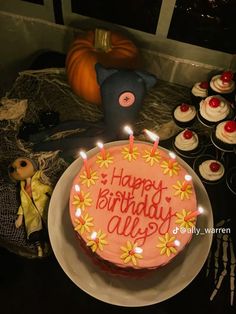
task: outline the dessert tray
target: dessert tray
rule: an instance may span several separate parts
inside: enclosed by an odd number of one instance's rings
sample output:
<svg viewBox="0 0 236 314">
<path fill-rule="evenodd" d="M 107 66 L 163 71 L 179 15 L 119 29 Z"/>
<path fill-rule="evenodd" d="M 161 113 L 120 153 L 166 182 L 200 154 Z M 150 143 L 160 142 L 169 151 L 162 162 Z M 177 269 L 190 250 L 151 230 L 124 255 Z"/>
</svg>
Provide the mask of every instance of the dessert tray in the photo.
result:
<svg viewBox="0 0 236 314">
<path fill-rule="evenodd" d="M 82 159 L 78 158 L 70 165 L 61 177 L 55 188 L 50 201 L 48 223 L 50 240 L 55 256 L 66 275 L 81 289 L 93 297 L 110 304 L 129 307 L 136 307 L 149 305 L 161 302 L 175 295 L 187 286 L 197 275 L 200 271 L 206 260 L 211 246 L 212 238 L 212 233 L 205 232 L 205 228 L 213 228 L 213 218 L 211 206 L 207 193 L 201 181 L 190 166 L 184 161 L 177 156 L 177 161 L 183 165 L 192 177 L 196 192 L 199 205 L 204 208 L 204 213 L 199 216 L 197 222 L 197 228 L 199 228 L 200 234 L 194 234 L 191 241 L 182 252 L 167 265 L 152 272 L 144 278 L 127 278 L 113 275 L 103 271 L 87 256 L 80 246 L 70 220 L 68 207 L 70 190 L 74 177 L 82 165 Z M 127 141 L 119 141 L 105 144 L 105 148 L 114 145 L 127 144 Z M 97 147 L 87 152 L 88 158 L 99 151 Z"/>
</svg>

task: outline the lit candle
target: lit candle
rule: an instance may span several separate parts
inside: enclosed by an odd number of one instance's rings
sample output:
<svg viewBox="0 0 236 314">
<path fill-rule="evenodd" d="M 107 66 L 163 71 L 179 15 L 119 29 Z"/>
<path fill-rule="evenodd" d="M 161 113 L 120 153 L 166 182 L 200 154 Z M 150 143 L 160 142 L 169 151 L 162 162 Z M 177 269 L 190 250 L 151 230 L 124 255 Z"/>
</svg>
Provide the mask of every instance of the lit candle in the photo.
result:
<svg viewBox="0 0 236 314">
<path fill-rule="evenodd" d="M 97 232 L 95 231 L 93 231 L 90 237 L 91 237 L 92 240 L 95 240 L 97 237 Z"/>
<path fill-rule="evenodd" d="M 189 183 L 192 179 L 192 177 L 191 176 L 187 174 L 187 176 L 186 174 L 184 178 L 185 180 L 183 182 L 181 190 L 184 191 L 185 191 L 187 187 L 189 184 Z"/>
<path fill-rule="evenodd" d="M 79 185 L 77 184 L 75 184 L 75 190 L 77 193 L 79 197 L 81 203 L 82 202 L 84 201 L 84 197 L 83 196 Z"/>
<path fill-rule="evenodd" d="M 177 240 L 175 240 L 172 242 L 167 242 L 166 247 L 179 247 L 181 243 L 180 241 L 176 239 Z"/>
<path fill-rule="evenodd" d="M 185 216 L 184 220 L 187 221 L 193 218 L 198 216 L 199 214 L 203 213 L 204 209 L 203 208 L 199 206 L 197 210 L 192 211 L 192 212 Z"/>
<path fill-rule="evenodd" d="M 77 217 L 81 224 L 84 224 L 85 222 L 81 215 L 81 209 L 79 208 L 77 208 L 75 214 L 76 218 Z"/>
<path fill-rule="evenodd" d="M 102 142 L 98 142 L 97 145 L 100 149 L 100 152 L 103 160 L 106 160 L 106 154 L 104 146 Z"/>
<path fill-rule="evenodd" d="M 97 232 L 95 231 L 93 231 L 90 237 L 91 237 L 91 238 L 94 242 L 98 244 L 99 242 L 99 238 L 97 236 Z"/>
<path fill-rule="evenodd" d="M 173 152 L 169 152 L 170 160 L 169 158 L 168 164 L 168 168 L 172 169 L 173 167 L 174 162 L 175 164 L 176 158 L 176 154 Z"/>
<path fill-rule="evenodd" d="M 131 155 L 133 151 L 134 139 L 133 132 L 131 128 L 129 126 L 125 126 L 124 129 L 129 135 L 129 152 Z"/>
<path fill-rule="evenodd" d="M 154 142 L 150 155 L 152 157 L 154 156 L 156 151 L 158 147 L 160 137 L 156 134 L 146 129 L 144 130 L 147 135 L 148 135 L 150 139 L 154 141 Z"/>
<path fill-rule="evenodd" d="M 87 157 L 86 153 L 82 151 L 80 153 L 81 158 L 82 157 L 84 164 L 85 169 L 87 176 L 88 179 L 92 178 L 91 177 L 90 170 L 88 166 Z"/>
<path fill-rule="evenodd" d="M 140 254 L 144 251 L 143 250 L 141 247 L 137 247 L 133 249 L 129 252 L 130 254 L 131 255 L 132 255 L 136 253 L 136 254 Z"/>
</svg>

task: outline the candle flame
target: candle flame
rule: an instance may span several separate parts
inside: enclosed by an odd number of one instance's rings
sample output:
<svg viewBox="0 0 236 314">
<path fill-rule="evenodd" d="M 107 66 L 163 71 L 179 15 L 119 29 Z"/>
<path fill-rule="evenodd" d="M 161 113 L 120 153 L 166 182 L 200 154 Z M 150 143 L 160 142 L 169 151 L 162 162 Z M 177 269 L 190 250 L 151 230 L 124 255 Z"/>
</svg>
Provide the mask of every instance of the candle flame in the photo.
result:
<svg viewBox="0 0 236 314">
<path fill-rule="evenodd" d="M 134 252 L 138 254 L 140 254 L 144 251 L 143 250 L 141 247 L 136 247 L 135 249 L 134 247 Z"/>
<path fill-rule="evenodd" d="M 174 245 L 178 247 L 179 245 L 180 247 L 181 242 L 180 241 L 176 239 L 174 242 Z"/>
<path fill-rule="evenodd" d="M 159 141 L 159 139 L 160 137 L 156 134 L 146 129 L 144 130 L 145 132 L 151 140 L 155 141 Z"/>
<path fill-rule="evenodd" d="M 75 190 L 76 192 L 80 192 L 80 186 L 77 184 L 75 184 Z"/>
<path fill-rule="evenodd" d="M 132 130 L 129 126 L 125 126 L 124 129 L 129 135 L 133 135 L 133 131 Z"/>
<path fill-rule="evenodd" d="M 176 159 L 176 154 L 173 152 L 169 152 L 169 154 L 170 158 L 175 159 Z"/>
<path fill-rule="evenodd" d="M 186 174 L 184 178 L 186 181 L 191 181 L 192 179 L 191 175 Z"/>
<path fill-rule="evenodd" d="M 85 152 L 83 150 L 82 152 L 81 150 L 80 155 L 83 159 L 87 159 L 87 156 Z"/>
<path fill-rule="evenodd" d="M 204 211 L 203 207 L 199 206 L 198 209 L 199 214 L 202 214 Z"/>
<path fill-rule="evenodd" d="M 77 208 L 75 214 L 76 217 L 80 217 L 81 215 L 81 209 L 79 208 Z"/>
<path fill-rule="evenodd" d="M 97 146 L 101 149 L 102 149 L 104 145 L 103 144 L 102 142 L 97 142 Z"/>
<path fill-rule="evenodd" d="M 95 231 L 93 231 L 91 235 L 91 239 L 94 240 L 97 238 L 97 232 Z"/>
</svg>

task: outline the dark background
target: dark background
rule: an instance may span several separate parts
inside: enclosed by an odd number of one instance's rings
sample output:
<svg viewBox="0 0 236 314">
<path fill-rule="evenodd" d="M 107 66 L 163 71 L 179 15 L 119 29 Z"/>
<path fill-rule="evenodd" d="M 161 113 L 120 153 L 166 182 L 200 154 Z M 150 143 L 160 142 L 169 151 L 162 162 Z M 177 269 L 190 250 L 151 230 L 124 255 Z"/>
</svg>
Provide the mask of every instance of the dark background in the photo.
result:
<svg viewBox="0 0 236 314">
<path fill-rule="evenodd" d="M 168 34 L 168 38 L 187 43 L 232 54 L 236 53 L 236 0 L 176 0 L 175 8 L 173 14 Z M 100 20 L 117 24 L 145 32 L 155 34 L 158 22 L 159 14 L 163 0 L 121 0 L 117 1 L 107 0 L 66 0 L 71 2 L 72 13 L 76 13 L 85 16 L 95 18 Z M 63 17 L 61 0 L 53 0 L 54 12 L 56 23 L 63 24 Z M 33 3 L 37 5 L 44 5 L 44 0 L 18 0 Z"/>
</svg>

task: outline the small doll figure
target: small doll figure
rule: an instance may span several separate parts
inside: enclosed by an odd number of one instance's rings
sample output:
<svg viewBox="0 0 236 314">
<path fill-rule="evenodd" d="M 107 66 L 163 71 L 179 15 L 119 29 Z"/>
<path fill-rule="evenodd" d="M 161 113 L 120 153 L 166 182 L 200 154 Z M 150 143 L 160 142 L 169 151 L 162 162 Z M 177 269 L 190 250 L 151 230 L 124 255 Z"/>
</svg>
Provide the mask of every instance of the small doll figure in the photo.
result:
<svg viewBox="0 0 236 314">
<path fill-rule="evenodd" d="M 20 196 L 21 204 L 18 210 L 17 217 L 15 224 L 16 228 L 20 227 L 24 220 L 28 241 L 36 245 L 38 256 L 41 257 L 45 255 L 44 251 L 47 246 L 47 212 L 50 196 L 52 192 L 52 187 L 47 184 L 44 184 L 41 179 L 42 171 L 38 170 L 34 161 L 24 157 L 21 157 L 12 162 L 8 169 L 10 178 L 15 181 L 20 183 Z"/>
</svg>

